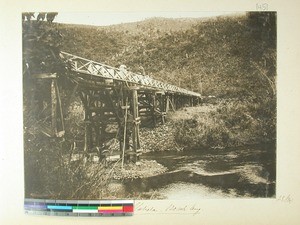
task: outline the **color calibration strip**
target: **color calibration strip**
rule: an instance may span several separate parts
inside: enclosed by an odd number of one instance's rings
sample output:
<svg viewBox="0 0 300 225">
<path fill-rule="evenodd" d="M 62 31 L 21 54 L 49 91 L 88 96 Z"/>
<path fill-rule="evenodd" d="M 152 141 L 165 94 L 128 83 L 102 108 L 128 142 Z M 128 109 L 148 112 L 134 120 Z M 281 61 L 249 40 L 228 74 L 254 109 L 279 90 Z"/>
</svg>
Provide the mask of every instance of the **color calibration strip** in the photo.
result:
<svg viewBox="0 0 300 225">
<path fill-rule="evenodd" d="M 94 200 L 90 201 L 80 200 L 53 200 L 31 199 L 25 199 L 24 205 L 25 213 L 29 214 L 42 215 L 70 216 L 129 216 L 133 215 L 134 209 L 134 200 L 102 200 L 98 201 Z"/>
</svg>

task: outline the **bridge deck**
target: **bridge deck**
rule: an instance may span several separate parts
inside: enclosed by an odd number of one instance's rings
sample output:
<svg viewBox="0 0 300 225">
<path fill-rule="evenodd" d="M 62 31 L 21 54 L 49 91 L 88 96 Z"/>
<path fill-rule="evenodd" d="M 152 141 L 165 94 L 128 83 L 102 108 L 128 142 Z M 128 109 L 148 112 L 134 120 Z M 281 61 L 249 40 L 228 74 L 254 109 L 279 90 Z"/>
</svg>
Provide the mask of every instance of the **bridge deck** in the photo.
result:
<svg viewBox="0 0 300 225">
<path fill-rule="evenodd" d="M 137 85 L 142 88 L 149 89 L 154 89 L 160 91 L 179 94 L 182 95 L 197 97 L 201 98 L 201 94 L 191 91 L 163 82 L 153 79 L 146 75 L 137 74 L 135 73 L 126 71 L 97 62 L 87 59 L 65 52 L 61 52 L 61 57 L 66 63 L 71 64 L 72 70 L 83 75 L 92 75 L 88 77 L 80 77 L 81 81 L 86 83 L 86 85 L 89 85 L 87 81 L 93 78 L 99 78 L 112 79 L 118 81 L 125 82 L 131 85 L 133 84 Z M 91 82 L 91 86 L 95 85 L 95 82 Z"/>
</svg>

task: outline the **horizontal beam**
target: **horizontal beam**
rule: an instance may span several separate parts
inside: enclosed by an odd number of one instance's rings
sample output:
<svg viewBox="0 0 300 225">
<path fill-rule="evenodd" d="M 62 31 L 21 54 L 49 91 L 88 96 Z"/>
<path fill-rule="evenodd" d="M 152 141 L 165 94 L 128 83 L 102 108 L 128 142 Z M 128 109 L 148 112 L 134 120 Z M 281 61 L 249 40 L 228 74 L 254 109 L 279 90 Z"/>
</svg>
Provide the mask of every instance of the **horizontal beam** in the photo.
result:
<svg viewBox="0 0 300 225">
<path fill-rule="evenodd" d="M 107 79 L 112 79 L 125 82 L 132 84 L 137 84 L 140 86 L 152 88 L 167 92 L 172 92 L 181 94 L 189 96 L 201 97 L 200 93 L 193 92 L 170 84 L 166 83 L 153 79 L 148 76 L 139 74 L 131 73 L 133 72 L 126 71 L 97 62 L 87 59 L 65 52 L 61 52 L 61 56 L 63 60 L 67 63 L 71 64 L 72 68 L 72 71 L 83 74 L 86 74 Z"/>
</svg>

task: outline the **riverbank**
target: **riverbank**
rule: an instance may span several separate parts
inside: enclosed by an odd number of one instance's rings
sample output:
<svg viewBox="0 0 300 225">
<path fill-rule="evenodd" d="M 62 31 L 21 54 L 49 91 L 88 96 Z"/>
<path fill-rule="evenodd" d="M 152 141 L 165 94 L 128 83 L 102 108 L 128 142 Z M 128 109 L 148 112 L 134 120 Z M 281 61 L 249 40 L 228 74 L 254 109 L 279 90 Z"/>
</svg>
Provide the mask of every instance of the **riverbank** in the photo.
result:
<svg viewBox="0 0 300 225">
<path fill-rule="evenodd" d="M 114 168 L 113 173 L 113 179 L 118 180 L 127 179 L 131 179 L 144 178 L 158 175 L 163 173 L 167 171 L 167 168 L 153 160 L 140 160 L 139 162 L 133 163 L 132 162 L 124 164 L 124 166 L 122 169 L 121 163 L 117 162 L 117 166 Z"/>
<path fill-rule="evenodd" d="M 112 180 L 108 185 L 109 192 L 101 197 L 107 198 L 140 199 L 160 199 L 191 200 L 209 198 L 231 198 L 274 197 L 276 188 L 276 150 L 275 146 L 243 146 L 243 147 L 223 149 L 205 149 L 202 151 L 195 150 L 187 151 L 160 151 L 144 153 L 141 157 L 141 162 L 153 161 L 164 166 L 168 170 L 160 174 L 133 179 Z"/>
</svg>

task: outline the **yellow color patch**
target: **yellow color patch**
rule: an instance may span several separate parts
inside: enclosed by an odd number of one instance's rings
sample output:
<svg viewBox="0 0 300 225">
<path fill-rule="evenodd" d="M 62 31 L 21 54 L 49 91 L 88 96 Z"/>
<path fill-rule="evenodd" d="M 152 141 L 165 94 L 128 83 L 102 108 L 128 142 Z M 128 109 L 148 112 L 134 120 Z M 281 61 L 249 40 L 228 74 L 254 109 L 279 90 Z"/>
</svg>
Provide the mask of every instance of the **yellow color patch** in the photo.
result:
<svg viewBox="0 0 300 225">
<path fill-rule="evenodd" d="M 123 210 L 123 206 L 101 206 L 97 208 L 99 209 L 97 210 Z"/>
</svg>

